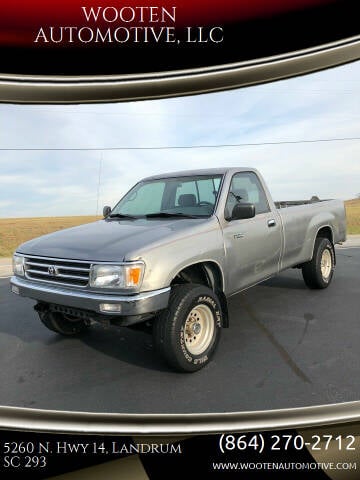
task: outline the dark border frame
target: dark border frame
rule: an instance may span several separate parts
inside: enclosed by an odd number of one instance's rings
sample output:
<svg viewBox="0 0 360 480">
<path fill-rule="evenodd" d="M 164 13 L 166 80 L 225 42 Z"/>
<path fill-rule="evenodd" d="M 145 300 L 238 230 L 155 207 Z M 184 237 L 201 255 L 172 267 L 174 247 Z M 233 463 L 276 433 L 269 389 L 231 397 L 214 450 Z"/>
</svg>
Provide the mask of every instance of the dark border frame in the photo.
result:
<svg viewBox="0 0 360 480">
<path fill-rule="evenodd" d="M 360 56 L 360 35 L 312 48 L 246 62 L 227 64 L 199 69 L 192 69 L 150 74 L 95 76 L 39 76 L 0 74 L 0 102 L 9 103 L 50 104 L 63 104 L 117 102 L 164 98 L 221 91 L 274 81 L 317 71 L 358 60 Z"/>
</svg>

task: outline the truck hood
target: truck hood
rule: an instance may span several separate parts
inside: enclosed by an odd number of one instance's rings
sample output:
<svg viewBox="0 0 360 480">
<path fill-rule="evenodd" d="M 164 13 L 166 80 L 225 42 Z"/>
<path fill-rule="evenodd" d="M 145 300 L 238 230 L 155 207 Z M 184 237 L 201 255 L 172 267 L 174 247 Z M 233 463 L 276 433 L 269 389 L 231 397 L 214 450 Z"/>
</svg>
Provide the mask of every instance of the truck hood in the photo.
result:
<svg viewBox="0 0 360 480">
<path fill-rule="evenodd" d="M 105 261 L 116 262 L 135 259 L 129 257 L 129 253 L 140 250 L 150 244 L 158 245 L 167 241 L 169 237 L 181 231 L 181 235 L 199 225 L 210 220 L 208 219 L 188 219 L 178 218 L 174 219 L 165 219 L 103 220 L 59 231 L 36 238 L 21 245 L 17 248 L 17 252 L 28 255 L 90 261 Z"/>
</svg>

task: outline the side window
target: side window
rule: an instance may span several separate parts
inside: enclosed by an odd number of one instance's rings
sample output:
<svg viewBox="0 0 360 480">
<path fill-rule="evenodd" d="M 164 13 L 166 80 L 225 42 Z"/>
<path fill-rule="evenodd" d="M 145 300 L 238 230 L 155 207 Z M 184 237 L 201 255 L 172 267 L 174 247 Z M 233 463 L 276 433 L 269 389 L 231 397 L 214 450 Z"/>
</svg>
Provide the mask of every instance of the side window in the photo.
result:
<svg viewBox="0 0 360 480">
<path fill-rule="evenodd" d="M 252 203 L 255 205 L 255 210 L 256 214 L 266 213 L 266 212 L 270 211 L 269 205 L 263 188 L 256 174 L 252 172 L 243 172 L 234 175 L 231 184 L 225 209 L 225 217 L 229 219 L 234 206 L 237 202 Z"/>
</svg>

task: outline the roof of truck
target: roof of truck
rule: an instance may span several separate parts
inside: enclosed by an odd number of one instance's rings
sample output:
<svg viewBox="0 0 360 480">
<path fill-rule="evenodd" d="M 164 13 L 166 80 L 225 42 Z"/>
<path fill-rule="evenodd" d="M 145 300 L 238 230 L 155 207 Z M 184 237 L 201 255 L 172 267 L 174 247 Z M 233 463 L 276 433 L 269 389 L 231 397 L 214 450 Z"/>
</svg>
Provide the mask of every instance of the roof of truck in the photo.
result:
<svg viewBox="0 0 360 480">
<path fill-rule="evenodd" d="M 161 174 L 150 176 L 143 179 L 144 180 L 149 180 L 173 177 L 187 176 L 208 175 L 222 175 L 228 173 L 234 173 L 244 171 L 255 171 L 255 168 L 245 167 L 224 167 L 222 168 L 196 169 L 192 170 L 186 170 L 173 172 L 169 172 Z"/>
</svg>

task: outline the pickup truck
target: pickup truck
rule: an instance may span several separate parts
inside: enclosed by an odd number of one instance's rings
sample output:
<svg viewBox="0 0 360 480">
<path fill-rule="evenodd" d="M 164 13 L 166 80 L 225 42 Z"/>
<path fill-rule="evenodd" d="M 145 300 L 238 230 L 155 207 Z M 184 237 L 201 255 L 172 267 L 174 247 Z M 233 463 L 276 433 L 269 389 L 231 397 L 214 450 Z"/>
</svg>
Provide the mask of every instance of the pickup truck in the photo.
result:
<svg viewBox="0 0 360 480">
<path fill-rule="evenodd" d="M 310 201 L 274 202 L 261 175 L 253 168 L 219 168 L 187 171 L 153 176 L 139 181 L 113 208 L 104 207 L 104 218 L 95 222 L 45 235 L 18 246 L 13 258 L 14 275 L 11 279 L 11 292 L 37 300 L 35 307 L 43 324 L 51 330 L 64 335 L 80 334 L 96 321 L 127 327 L 151 329 L 154 345 L 167 362 L 178 371 L 193 372 L 205 366 L 211 359 L 219 341 L 221 329 L 229 327 L 228 298 L 289 268 L 300 268 L 307 287 L 314 289 L 326 289 L 332 280 L 336 262 L 334 245 L 346 240 L 346 220 L 344 204 L 341 200 L 320 200 L 315 196 Z"/>
</svg>

